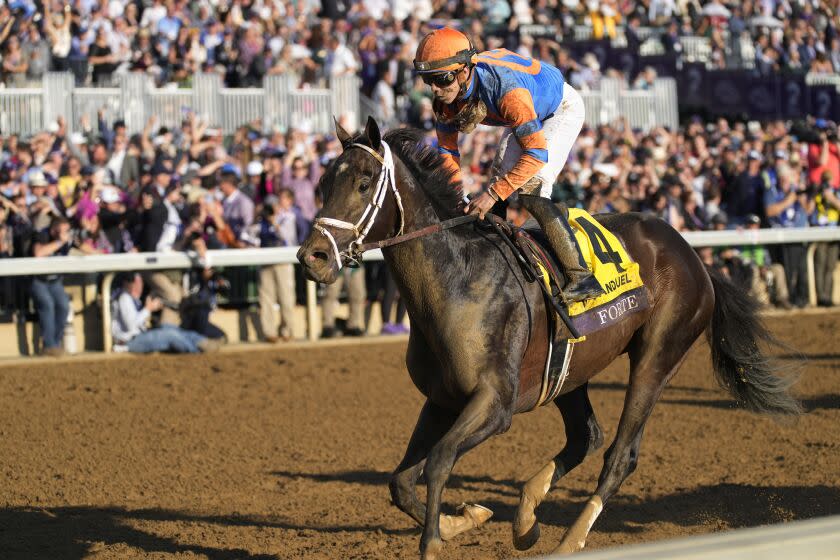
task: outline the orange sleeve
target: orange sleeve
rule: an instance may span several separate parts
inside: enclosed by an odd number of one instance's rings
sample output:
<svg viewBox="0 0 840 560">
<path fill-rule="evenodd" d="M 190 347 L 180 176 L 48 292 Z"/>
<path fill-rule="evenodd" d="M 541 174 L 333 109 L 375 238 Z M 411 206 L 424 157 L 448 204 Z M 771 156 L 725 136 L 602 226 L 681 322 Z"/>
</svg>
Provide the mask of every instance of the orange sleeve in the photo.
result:
<svg viewBox="0 0 840 560">
<path fill-rule="evenodd" d="M 437 122 L 436 125 L 436 132 L 438 140 L 438 150 L 442 157 L 444 162 L 444 166 L 453 173 L 453 182 L 461 182 L 460 165 L 460 154 L 458 150 L 458 130 L 454 127 Z"/>
<path fill-rule="evenodd" d="M 509 172 L 496 183 L 493 188 L 501 199 L 505 199 L 538 173 L 548 160 L 547 145 L 541 122 L 537 116 L 531 94 L 526 88 L 517 88 L 506 93 L 502 98 L 499 104 L 499 114 L 505 121 L 509 122 L 514 134 L 522 148 L 522 156 Z"/>
</svg>

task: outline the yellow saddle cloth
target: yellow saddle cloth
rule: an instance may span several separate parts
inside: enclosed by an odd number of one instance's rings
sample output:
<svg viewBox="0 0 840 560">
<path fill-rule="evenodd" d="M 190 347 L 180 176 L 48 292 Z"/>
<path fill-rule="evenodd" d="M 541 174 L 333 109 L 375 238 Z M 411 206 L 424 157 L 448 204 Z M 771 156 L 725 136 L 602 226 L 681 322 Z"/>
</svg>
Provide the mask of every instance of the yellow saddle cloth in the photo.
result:
<svg viewBox="0 0 840 560">
<path fill-rule="evenodd" d="M 640 275 L 638 263 L 634 262 L 616 236 L 608 230 L 584 210 L 572 208 L 569 211 L 569 222 L 573 229 L 582 254 L 587 265 L 606 292 L 602 296 L 585 301 L 572 303 L 568 308 L 568 314 L 578 330 L 584 336 L 617 323 L 628 316 L 649 307 L 647 292 Z"/>
</svg>

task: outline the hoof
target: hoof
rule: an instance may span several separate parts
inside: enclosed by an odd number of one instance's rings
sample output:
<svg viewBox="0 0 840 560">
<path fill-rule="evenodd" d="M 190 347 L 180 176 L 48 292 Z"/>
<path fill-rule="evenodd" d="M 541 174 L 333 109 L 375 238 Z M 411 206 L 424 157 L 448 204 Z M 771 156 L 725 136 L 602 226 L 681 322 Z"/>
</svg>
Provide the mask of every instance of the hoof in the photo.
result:
<svg viewBox="0 0 840 560">
<path fill-rule="evenodd" d="M 441 515 L 440 520 L 440 532 L 441 538 L 445 541 L 449 540 L 462 533 L 481 525 L 491 518 L 493 513 L 490 509 L 476 504 L 462 504 L 457 510 L 458 514 L 453 516 L 447 515 Z"/>
<path fill-rule="evenodd" d="M 583 544 L 573 543 L 561 543 L 551 554 L 558 555 L 569 555 L 578 552 L 583 549 Z"/>
<path fill-rule="evenodd" d="M 429 542 L 426 546 L 421 549 L 421 560 L 436 560 L 443 546 L 443 542 L 441 540 L 437 539 Z"/>
<path fill-rule="evenodd" d="M 524 534 L 521 534 L 521 528 L 514 526 L 513 544 L 516 549 L 520 551 L 528 550 L 536 544 L 540 537 L 540 527 L 538 522 L 535 519 L 532 525 Z"/>
</svg>

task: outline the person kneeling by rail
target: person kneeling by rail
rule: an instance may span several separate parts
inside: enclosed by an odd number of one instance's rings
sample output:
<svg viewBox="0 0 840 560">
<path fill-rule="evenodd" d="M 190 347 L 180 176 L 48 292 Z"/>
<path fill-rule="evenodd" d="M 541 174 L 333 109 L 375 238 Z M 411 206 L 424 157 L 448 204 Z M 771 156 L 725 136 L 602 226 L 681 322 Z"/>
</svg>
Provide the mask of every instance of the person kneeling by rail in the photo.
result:
<svg viewBox="0 0 840 560">
<path fill-rule="evenodd" d="M 113 302 L 112 334 L 114 339 L 114 352 L 148 353 L 156 352 L 191 353 L 216 351 L 221 346 L 219 342 L 208 338 L 196 332 L 165 324 L 157 328 L 147 329 L 147 323 L 152 313 L 161 309 L 164 303 L 159 299 L 148 295 L 143 303 L 140 298 L 143 292 L 143 277 L 138 273 L 130 273 L 122 279 L 120 295 Z"/>
</svg>

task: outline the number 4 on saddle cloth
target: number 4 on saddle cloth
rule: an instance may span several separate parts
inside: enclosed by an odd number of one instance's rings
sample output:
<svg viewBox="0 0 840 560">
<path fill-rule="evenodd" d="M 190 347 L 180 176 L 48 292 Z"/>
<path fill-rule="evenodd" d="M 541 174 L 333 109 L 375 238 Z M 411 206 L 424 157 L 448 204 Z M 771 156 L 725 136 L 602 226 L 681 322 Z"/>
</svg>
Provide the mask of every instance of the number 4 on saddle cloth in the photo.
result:
<svg viewBox="0 0 840 560">
<path fill-rule="evenodd" d="M 579 338 L 568 337 L 558 345 L 555 340 L 560 331 L 561 323 L 556 316 L 552 317 L 554 323 L 550 329 L 549 349 L 538 407 L 558 396 L 567 375 L 574 344 L 585 341 L 587 335 L 620 322 L 627 317 L 648 307 L 647 291 L 644 287 L 639 271 L 639 265 L 632 260 L 618 238 L 582 209 L 570 208 L 568 219 L 587 266 L 604 289 L 604 294 L 596 298 L 566 305 L 567 315 L 563 321 L 572 324 L 578 332 Z M 561 300 L 564 277 L 555 260 L 533 236 L 521 228 L 511 232 L 512 241 L 527 263 L 526 270 L 537 280 L 544 284 L 546 295 L 554 300 L 552 307 L 560 314 L 565 312 L 557 305 Z"/>
</svg>

